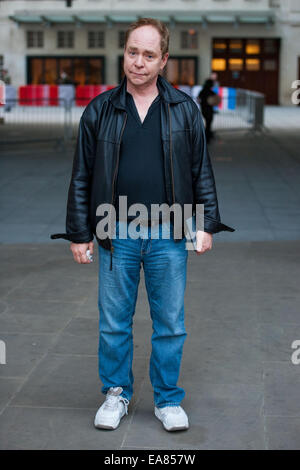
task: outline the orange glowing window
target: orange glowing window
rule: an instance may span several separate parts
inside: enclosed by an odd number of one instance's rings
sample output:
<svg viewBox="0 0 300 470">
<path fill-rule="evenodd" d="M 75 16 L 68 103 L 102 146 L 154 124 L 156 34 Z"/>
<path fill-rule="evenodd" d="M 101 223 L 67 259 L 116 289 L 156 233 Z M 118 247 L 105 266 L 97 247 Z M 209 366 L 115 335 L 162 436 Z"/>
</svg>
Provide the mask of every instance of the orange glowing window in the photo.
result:
<svg viewBox="0 0 300 470">
<path fill-rule="evenodd" d="M 246 70 L 251 71 L 259 71 L 260 69 L 260 60 L 258 59 L 246 59 Z"/>
<path fill-rule="evenodd" d="M 213 44 L 214 51 L 220 53 L 220 52 L 222 53 L 226 51 L 227 47 L 226 43 L 224 41 L 220 41 L 220 40 L 218 41 L 214 41 L 214 46 Z"/>
<path fill-rule="evenodd" d="M 249 55 L 259 54 L 260 52 L 260 45 L 258 40 L 247 40 L 246 47 L 246 53 Z"/>
<path fill-rule="evenodd" d="M 229 46 L 230 48 L 230 52 L 235 54 L 238 53 L 242 53 L 242 41 L 237 39 L 233 39 L 235 40 L 230 40 Z"/>
<path fill-rule="evenodd" d="M 224 59 L 214 58 L 216 59 L 212 59 L 211 66 L 211 70 L 216 71 L 225 71 L 226 69 L 226 60 Z"/>
<path fill-rule="evenodd" d="M 231 59 L 229 59 L 229 69 L 232 70 L 239 70 L 237 71 L 243 70 L 243 59 L 233 58 Z"/>
</svg>

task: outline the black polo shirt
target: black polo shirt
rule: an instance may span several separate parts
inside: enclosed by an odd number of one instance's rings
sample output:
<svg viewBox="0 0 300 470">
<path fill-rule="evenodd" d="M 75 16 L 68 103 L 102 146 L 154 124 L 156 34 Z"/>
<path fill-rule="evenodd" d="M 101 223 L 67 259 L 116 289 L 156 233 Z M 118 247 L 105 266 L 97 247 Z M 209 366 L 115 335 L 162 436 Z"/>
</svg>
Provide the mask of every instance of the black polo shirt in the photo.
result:
<svg viewBox="0 0 300 470">
<path fill-rule="evenodd" d="M 163 151 L 161 135 L 161 98 L 159 94 L 153 101 L 143 122 L 141 122 L 133 97 L 130 93 L 126 92 L 127 120 L 121 143 L 119 165 L 116 190 L 116 209 L 117 219 L 119 219 L 118 210 L 118 199 L 119 195 L 127 195 L 127 207 L 136 203 L 142 203 L 147 207 L 149 220 L 151 215 L 151 204 L 155 203 L 158 204 L 167 203 L 165 184 Z M 132 216 L 127 219 L 132 219 L 137 216 Z"/>
</svg>

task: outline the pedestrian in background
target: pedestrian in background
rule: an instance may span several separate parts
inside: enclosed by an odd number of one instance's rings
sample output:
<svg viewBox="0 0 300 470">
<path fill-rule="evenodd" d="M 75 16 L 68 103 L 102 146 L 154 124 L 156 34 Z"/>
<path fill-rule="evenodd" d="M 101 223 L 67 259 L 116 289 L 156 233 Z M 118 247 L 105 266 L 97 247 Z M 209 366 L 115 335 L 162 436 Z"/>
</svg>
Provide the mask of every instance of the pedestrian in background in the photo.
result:
<svg viewBox="0 0 300 470">
<path fill-rule="evenodd" d="M 207 79 L 204 84 L 203 87 L 198 96 L 198 101 L 200 105 L 202 114 L 205 121 L 205 130 L 206 140 L 208 144 L 214 135 L 211 129 L 213 120 L 214 110 L 214 106 L 217 106 L 220 102 L 220 97 L 212 90 L 214 83 L 212 79 Z"/>
</svg>

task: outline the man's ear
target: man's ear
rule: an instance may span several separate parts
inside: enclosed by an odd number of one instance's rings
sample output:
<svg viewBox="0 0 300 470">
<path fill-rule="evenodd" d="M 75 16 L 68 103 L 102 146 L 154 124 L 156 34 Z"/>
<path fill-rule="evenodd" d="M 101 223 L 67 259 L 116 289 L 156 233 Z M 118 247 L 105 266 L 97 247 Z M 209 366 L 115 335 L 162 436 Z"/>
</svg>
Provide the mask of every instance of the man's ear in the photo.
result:
<svg viewBox="0 0 300 470">
<path fill-rule="evenodd" d="M 161 71 L 162 71 L 166 64 L 169 57 L 169 53 L 168 52 L 166 53 L 165 54 L 162 59 L 163 63 L 161 67 Z"/>
</svg>

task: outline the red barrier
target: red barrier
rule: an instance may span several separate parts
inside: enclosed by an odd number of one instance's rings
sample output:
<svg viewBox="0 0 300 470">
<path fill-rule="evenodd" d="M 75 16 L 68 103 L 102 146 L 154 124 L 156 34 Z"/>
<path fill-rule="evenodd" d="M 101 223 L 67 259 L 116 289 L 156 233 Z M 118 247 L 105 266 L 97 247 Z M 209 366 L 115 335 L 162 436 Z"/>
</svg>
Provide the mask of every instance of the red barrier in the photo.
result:
<svg viewBox="0 0 300 470">
<path fill-rule="evenodd" d="M 60 85 L 26 85 L 18 87 L 19 104 L 25 106 L 59 106 L 59 95 L 60 97 L 59 89 Z M 85 106 L 96 96 L 108 90 L 115 88 L 115 85 L 80 85 L 76 87 L 75 96 L 75 101 L 77 106 Z"/>
<path fill-rule="evenodd" d="M 86 106 L 93 98 L 102 93 L 108 90 L 115 88 L 115 85 L 80 85 L 76 87 L 76 105 L 79 106 Z"/>
<path fill-rule="evenodd" d="M 6 95 L 5 90 L 6 92 L 5 88 L 5 84 L 0 83 L 0 106 L 4 106 L 5 102 Z"/>
<path fill-rule="evenodd" d="M 26 85 L 24 86 L 20 86 L 18 91 L 19 95 L 19 101 L 20 105 L 27 106 L 58 106 L 58 85 Z"/>
<path fill-rule="evenodd" d="M 19 104 L 24 106 L 28 105 L 32 105 L 32 101 L 30 101 L 30 93 L 32 96 L 32 91 L 31 85 L 27 85 L 25 86 L 20 86 L 18 90 Z M 31 99 L 32 97 L 31 95 Z"/>
<path fill-rule="evenodd" d="M 59 95 L 59 85 L 49 85 L 49 103 L 47 103 L 51 106 L 58 106 L 59 104 L 59 99 L 58 101 Z"/>
</svg>

